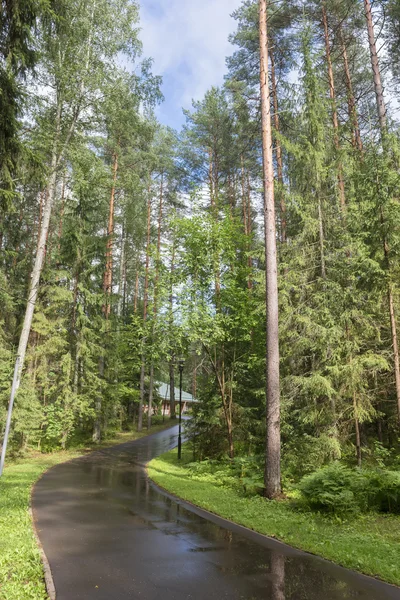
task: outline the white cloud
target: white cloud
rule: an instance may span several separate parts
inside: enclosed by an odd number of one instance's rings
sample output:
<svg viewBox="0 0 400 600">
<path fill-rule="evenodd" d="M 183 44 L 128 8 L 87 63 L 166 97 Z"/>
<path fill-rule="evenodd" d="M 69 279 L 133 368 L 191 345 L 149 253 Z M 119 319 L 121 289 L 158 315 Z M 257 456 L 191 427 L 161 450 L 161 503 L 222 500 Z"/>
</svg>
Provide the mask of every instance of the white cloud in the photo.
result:
<svg viewBox="0 0 400 600">
<path fill-rule="evenodd" d="M 221 84 L 226 71 L 225 57 L 232 53 L 232 46 L 228 41 L 228 36 L 236 29 L 236 24 L 230 15 L 241 4 L 241 0 L 161 0 L 141 0 L 141 38 L 143 42 L 145 56 L 151 56 L 154 60 L 154 73 L 164 76 L 164 88 L 168 109 L 163 120 L 168 120 L 168 114 L 172 109 L 171 102 L 176 108 L 179 113 L 182 107 L 190 108 L 192 99 L 200 99 L 209 87 Z"/>
</svg>

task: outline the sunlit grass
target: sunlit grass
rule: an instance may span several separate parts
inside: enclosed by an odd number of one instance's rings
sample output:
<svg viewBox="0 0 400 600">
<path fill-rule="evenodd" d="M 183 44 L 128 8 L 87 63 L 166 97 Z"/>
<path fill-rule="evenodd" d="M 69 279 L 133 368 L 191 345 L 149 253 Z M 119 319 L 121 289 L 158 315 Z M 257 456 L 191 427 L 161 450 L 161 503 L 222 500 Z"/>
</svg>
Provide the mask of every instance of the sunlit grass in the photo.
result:
<svg viewBox="0 0 400 600">
<path fill-rule="evenodd" d="M 371 514 L 345 520 L 337 520 L 314 513 L 296 510 L 292 501 L 268 501 L 259 496 L 247 497 L 231 486 L 216 483 L 214 477 L 206 472 L 192 476 L 187 464 L 192 458 L 191 452 L 184 446 L 182 463 L 178 463 L 176 450 L 171 451 L 151 461 L 148 468 L 150 477 L 159 485 L 176 495 L 216 514 L 266 535 L 279 539 L 293 546 L 324 557 L 346 567 L 374 576 L 391 583 L 400 585 L 400 517 Z"/>
</svg>

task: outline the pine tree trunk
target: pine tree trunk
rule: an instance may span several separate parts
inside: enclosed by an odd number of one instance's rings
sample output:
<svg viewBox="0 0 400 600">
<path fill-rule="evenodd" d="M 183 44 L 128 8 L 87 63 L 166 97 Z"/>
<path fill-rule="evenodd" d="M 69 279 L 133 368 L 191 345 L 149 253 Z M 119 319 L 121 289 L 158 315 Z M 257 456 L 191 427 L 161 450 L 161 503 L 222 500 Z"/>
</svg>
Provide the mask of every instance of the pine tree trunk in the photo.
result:
<svg viewBox="0 0 400 600">
<path fill-rule="evenodd" d="M 118 166 L 118 154 L 114 151 L 113 158 L 113 164 L 112 168 L 113 180 L 111 191 L 109 207 L 109 214 L 107 232 L 108 240 L 107 238 L 106 255 L 106 265 L 103 280 L 103 290 L 105 298 L 103 310 L 106 319 L 109 318 L 111 309 L 110 296 L 112 292 L 113 262 L 113 245 L 114 223 L 115 197 L 116 186 Z"/>
<path fill-rule="evenodd" d="M 251 247 L 251 237 L 252 233 L 251 228 L 251 216 L 250 195 L 249 184 L 246 190 L 246 176 L 245 172 L 244 159 L 242 154 L 241 156 L 241 176 L 242 198 L 242 206 L 243 216 L 244 230 L 247 240 L 246 248 L 248 256 L 247 255 L 248 271 L 248 278 L 247 285 L 249 290 L 251 290 L 253 285 L 252 278 L 252 258 L 250 253 Z"/>
<path fill-rule="evenodd" d="M 360 429 L 358 415 L 357 402 L 355 393 L 353 393 L 353 401 L 354 419 L 355 427 L 356 441 L 356 445 L 357 467 L 361 467 L 362 463 L 361 442 Z"/>
<path fill-rule="evenodd" d="M 396 318 L 394 305 L 392 288 L 389 283 L 388 289 L 388 293 L 389 309 L 391 328 L 393 353 L 396 394 L 397 404 L 398 418 L 400 423 L 400 364 L 398 344 L 397 335 Z"/>
<path fill-rule="evenodd" d="M 172 357 L 169 364 L 169 380 L 170 390 L 169 388 L 170 396 L 170 418 L 172 419 L 176 419 L 175 393 L 175 377 L 174 364 L 174 360 Z"/>
<path fill-rule="evenodd" d="M 275 142 L 275 152 L 277 168 L 277 177 L 279 185 L 279 198 L 280 210 L 281 232 L 281 242 L 285 243 L 287 238 L 286 227 L 287 226 L 286 219 L 286 209 L 284 193 L 283 167 L 282 150 L 281 143 L 279 139 L 280 128 L 279 109 L 276 78 L 275 67 L 274 53 L 272 49 L 270 49 L 271 75 L 271 82 L 274 111 L 274 126 L 276 134 L 277 134 Z"/>
<path fill-rule="evenodd" d="M 384 141 L 386 130 L 387 132 L 386 108 L 383 93 L 383 89 L 375 38 L 373 20 L 370 0 L 364 0 L 365 15 L 367 22 L 368 39 L 371 63 L 373 74 L 374 87 L 376 99 L 380 131 L 381 131 L 382 141 Z"/>
<path fill-rule="evenodd" d="M 248 236 L 247 213 L 247 200 L 246 195 L 245 176 L 244 159 L 242 154 L 241 156 L 241 175 L 242 197 L 242 204 L 243 220 L 244 232 L 246 236 Z"/>
<path fill-rule="evenodd" d="M 272 140 L 269 85 L 268 74 L 267 0 L 259 0 L 260 46 L 260 80 L 261 102 L 264 196 L 265 246 L 266 290 L 266 423 L 267 427 L 266 444 L 265 478 L 265 493 L 268 498 L 278 497 L 281 492 L 280 448 L 280 395 L 279 362 L 278 298 L 275 210 L 274 199 L 274 180 L 272 150 Z"/>
<path fill-rule="evenodd" d="M 155 273 L 154 290 L 153 315 L 152 334 L 152 344 L 155 344 L 154 333 L 158 308 L 157 304 L 158 298 L 158 289 L 161 248 L 161 231 L 163 211 L 163 187 L 164 175 L 162 172 L 161 177 L 160 188 L 158 221 L 157 242 L 156 265 Z M 152 358 L 150 369 L 149 396 L 148 419 L 148 429 L 151 429 L 152 408 L 154 381 L 154 363 Z"/>
<path fill-rule="evenodd" d="M 118 156 L 116 152 L 113 155 L 112 173 L 113 179 L 110 197 L 107 233 L 108 238 L 106 248 L 106 264 L 103 279 L 103 287 L 104 297 L 103 312 L 106 322 L 106 340 L 108 336 L 108 323 L 111 311 L 111 305 L 110 298 L 112 290 L 113 262 L 113 244 L 115 194 L 118 166 Z M 100 389 L 96 398 L 95 405 L 95 416 L 93 434 L 92 438 L 94 443 L 99 443 L 101 440 L 101 429 L 102 395 L 104 390 Z M 104 380 L 105 368 L 105 349 L 102 348 L 98 366 L 100 380 Z"/>
<path fill-rule="evenodd" d="M 117 307 L 117 315 L 120 320 L 123 313 L 125 301 L 126 277 L 126 256 L 125 247 L 126 243 L 125 236 L 125 227 L 123 224 L 122 231 L 121 246 L 120 267 L 120 271 L 118 291 L 119 295 Z"/>
<path fill-rule="evenodd" d="M 346 45 L 343 36 L 341 25 L 339 25 L 338 35 L 341 48 L 347 93 L 349 118 L 351 123 L 352 131 L 352 143 L 361 153 L 363 150 L 363 146 L 361 138 L 360 130 L 355 99 L 352 82 L 349 65 Z"/>
<path fill-rule="evenodd" d="M 329 36 L 327 15 L 325 7 L 325 3 L 322 6 L 322 21 L 324 33 L 325 49 L 328 73 L 329 89 L 331 104 L 334 141 L 334 145 L 337 153 L 340 154 L 339 130 L 337 110 L 336 97 L 333 72 Z M 343 212 L 346 206 L 343 173 L 343 166 L 340 159 L 337 168 L 338 173 L 337 174 L 340 204 Z"/>
<path fill-rule="evenodd" d="M 139 291 L 139 268 L 137 268 L 136 273 L 135 283 L 134 302 L 134 314 L 136 314 L 137 310 L 138 297 Z"/>
<path fill-rule="evenodd" d="M 252 290 L 253 286 L 252 274 L 253 268 L 253 259 L 250 253 L 251 248 L 252 226 L 252 216 L 251 193 L 251 188 L 249 174 L 247 171 L 247 219 L 248 237 L 249 245 L 248 266 L 249 272 L 248 285 L 248 289 Z"/>
<path fill-rule="evenodd" d="M 171 265 L 170 276 L 170 284 L 169 307 L 169 318 L 171 357 L 169 364 L 170 393 L 170 419 L 176 419 L 175 392 L 175 383 L 174 360 L 174 353 L 172 350 L 174 341 L 173 338 L 173 323 L 174 325 L 173 316 L 173 278 L 175 267 L 175 237 L 173 238 L 172 247 Z"/>
<path fill-rule="evenodd" d="M 144 328 L 146 326 L 147 319 L 148 299 L 149 273 L 150 249 L 151 218 L 151 189 L 149 185 L 148 194 L 147 219 L 147 233 L 146 256 L 144 292 L 143 319 Z M 140 392 L 138 416 L 138 431 L 141 431 L 143 426 L 143 416 L 144 394 L 145 364 L 145 350 L 147 339 L 145 334 L 142 341 L 142 352 L 140 378 Z"/>
<path fill-rule="evenodd" d="M 64 173 L 62 183 L 61 203 L 60 216 L 59 222 L 58 237 L 58 252 L 60 252 L 61 241 L 62 237 L 63 229 L 63 222 L 65 207 L 65 195 L 66 177 L 66 173 Z"/>
<path fill-rule="evenodd" d="M 197 357 L 195 348 L 193 348 L 192 357 L 193 355 L 193 361 L 192 382 L 192 394 L 193 398 L 196 398 L 197 394 Z"/>
<path fill-rule="evenodd" d="M 325 255 L 324 246 L 324 235 L 323 222 L 322 209 L 320 195 L 318 195 L 318 212 L 319 234 L 320 257 L 321 269 L 321 276 L 324 280 L 326 277 Z"/>
<path fill-rule="evenodd" d="M 153 362 L 150 367 L 149 393 L 148 407 L 147 422 L 147 428 L 149 429 L 151 428 L 152 416 L 153 394 L 154 386 L 154 367 Z"/>
</svg>

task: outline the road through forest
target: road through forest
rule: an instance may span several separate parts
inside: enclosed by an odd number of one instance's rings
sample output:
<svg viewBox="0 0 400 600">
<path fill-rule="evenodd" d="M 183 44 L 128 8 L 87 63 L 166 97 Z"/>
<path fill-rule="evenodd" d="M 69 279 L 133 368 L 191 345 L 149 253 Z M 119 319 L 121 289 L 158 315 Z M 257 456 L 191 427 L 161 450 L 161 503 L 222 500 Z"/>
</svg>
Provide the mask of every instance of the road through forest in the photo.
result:
<svg viewBox="0 0 400 600">
<path fill-rule="evenodd" d="M 357 574 L 310 555 L 300 552 L 273 540 L 226 522 L 174 499 L 156 489 L 147 478 L 144 464 L 154 457 L 176 446 L 178 429 L 175 427 L 142 439 L 99 451 L 57 466 L 48 471 L 35 486 L 32 499 L 35 522 L 52 571 L 58 600 L 218 600 L 225 598 L 232 600 L 377 600 L 400 599 L 399 589 Z"/>
</svg>

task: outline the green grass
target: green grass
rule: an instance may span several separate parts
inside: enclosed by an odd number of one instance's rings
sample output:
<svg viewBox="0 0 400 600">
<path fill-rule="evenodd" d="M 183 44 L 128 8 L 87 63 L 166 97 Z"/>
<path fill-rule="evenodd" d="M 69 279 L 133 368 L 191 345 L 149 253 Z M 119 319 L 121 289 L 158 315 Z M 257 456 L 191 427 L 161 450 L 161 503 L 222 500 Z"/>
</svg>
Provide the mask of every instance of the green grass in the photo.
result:
<svg viewBox="0 0 400 600">
<path fill-rule="evenodd" d="M 217 481 L 213 475 L 206 472 L 193 474 L 186 464 L 192 460 L 192 455 L 188 448 L 184 447 L 182 464 L 178 463 L 175 449 L 151 461 L 148 467 L 149 475 L 155 482 L 172 493 L 200 507 L 266 535 L 279 539 L 293 546 L 333 561 L 341 565 L 381 579 L 393 584 L 400 585 L 400 516 L 369 514 L 343 521 L 337 520 L 314 513 L 295 510 L 291 500 L 269 501 L 259 496 L 246 497 L 237 489 Z"/>
<path fill-rule="evenodd" d="M 34 535 L 29 511 L 31 491 L 33 485 L 42 474 L 51 467 L 81 455 L 91 450 L 110 446 L 146 436 L 148 432 L 146 430 L 140 433 L 134 432 L 120 434 L 113 438 L 106 440 L 98 446 L 89 445 L 69 451 L 62 451 L 49 454 L 37 454 L 7 465 L 3 475 L 0 479 L 0 600 L 47 600 L 42 564 Z M 166 423 L 154 426 L 149 433 L 151 434 L 171 426 L 170 421 Z"/>
</svg>

